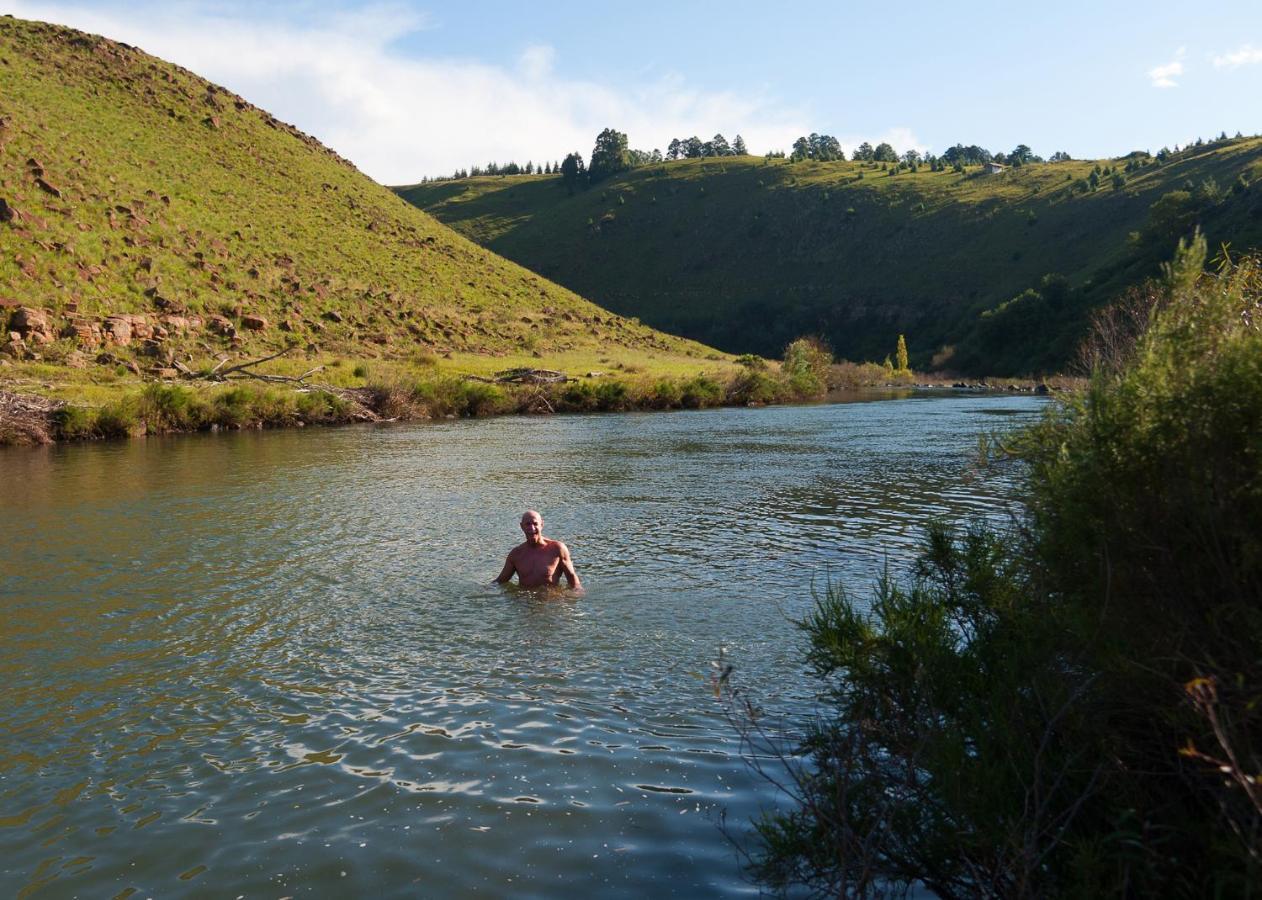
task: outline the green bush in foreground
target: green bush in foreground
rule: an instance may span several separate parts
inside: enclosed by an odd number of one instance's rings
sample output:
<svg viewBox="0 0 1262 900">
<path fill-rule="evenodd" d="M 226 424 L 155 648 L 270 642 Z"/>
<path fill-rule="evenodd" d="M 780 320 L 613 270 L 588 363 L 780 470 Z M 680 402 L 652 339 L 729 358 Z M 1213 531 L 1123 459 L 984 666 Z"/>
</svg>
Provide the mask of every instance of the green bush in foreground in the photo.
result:
<svg viewBox="0 0 1262 900">
<path fill-rule="evenodd" d="M 1250 896 L 1262 889 L 1262 652 L 1262 275 L 1256 260 L 1229 262 L 1203 276 L 1204 243 L 1180 248 L 1152 323 L 1119 367 L 1099 371 L 1086 392 L 1055 407 L 1008 448 L 1025 466 L 1026 515 L 1012 534 L 934 526 L 910 582 L 882 581 L 869 604 L 831 589 L 806 621 L 812 671 L 821 681 L 830 715 L 810 726 L 800 748 L 806 762 L 790 766 L 796 808 L 760 820 L 750 858 L 752 875 L 775 890 L 807 885 L 821 893 L 866 896 L 897 894 L 920 882 L 942 897 L 1147 896 Z"/>
</svg>

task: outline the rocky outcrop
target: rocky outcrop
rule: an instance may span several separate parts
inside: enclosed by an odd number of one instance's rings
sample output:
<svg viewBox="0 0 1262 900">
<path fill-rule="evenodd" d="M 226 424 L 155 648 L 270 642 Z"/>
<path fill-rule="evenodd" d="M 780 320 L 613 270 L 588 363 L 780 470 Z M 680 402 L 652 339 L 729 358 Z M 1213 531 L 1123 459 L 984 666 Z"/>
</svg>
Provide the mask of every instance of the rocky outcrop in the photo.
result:
<svg viewBox="0 0 1262 900">
<path fill-rule="evenodd" d="M 74 339 L 79 346 L 89 349 L 94 349 L 100 346 L 104 340 L 103 332 L 100 324 L 90 319 L 77 316 L 69 319 L 61 333 L 63 337 Z"/>
<path fill-rule="evenodd" d="M 103 332 L 109 341 L 120 346 L 129 346 L 134 335 L 129 316 L 107 316 L 102 325 Z"/>
<path fill-rule="evenodd" d="M 231 320 L 221 315 L 211 315 L 206 319 L 208 330 L 226 337 L 235 337 L 237 333 L 235 326 Z"/>
<path fill-rule="evenodd" d="M 70 300 L 63 303 L 61 311 L 21 305 L 18 301 L 0 297 L 0 327 L 8 320 L 8 328 L 0 328 L 0 353 L 20 360 L 40 358 L 40 348 L 59 339 L 70 342 L 76 355 L 72 367 L 88 357 L 78 351 L 92 354 L 111 347 L 132 348 L 134 353 L 158 359 L 162 367 L 171 367 L 175 351 L 168 344 L 175 336 L 192 334 L 204 328 L 231 341 L 234 347 L 244 342 L 231 318 L 221 315 L 211 315 L 205 318 L 184 312 L 155 315 L 120 313 L 100 318 L 80 313 L 78 301 Z M 252 332 L 263 332 L 272 326 L 266 317 L 237 310 L 243 329 Z M 132 369 L 135 364 L 106 353 L 97 357 L 97 361 L 107 365 L 122 364 Z"/>
<path fill-rule="evenodd" d="M 28 307 L 19 307 L 10 319 L 10 330 L 17 333 L 21 340 L 34 344 L 42 344 L 51 343 L 55 338 L 50 315 L 47 310 Z"/>
<path fill-rule="evenodd" d="M 8 332 L 6 340 L 0 344 L 0 353 L 7 355 L 19 360 L 25 358 L 26 354 L 26 346 L 22 340 L 21 335 L 16 332 Z"/>
</svg>

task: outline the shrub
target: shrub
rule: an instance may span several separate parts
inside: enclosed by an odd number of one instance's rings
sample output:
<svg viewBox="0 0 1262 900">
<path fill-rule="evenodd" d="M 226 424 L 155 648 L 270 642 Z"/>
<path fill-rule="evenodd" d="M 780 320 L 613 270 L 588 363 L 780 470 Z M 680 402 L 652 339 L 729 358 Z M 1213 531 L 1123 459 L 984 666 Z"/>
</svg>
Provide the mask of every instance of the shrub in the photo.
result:
<svg viewBox="0 0 1262 900">
<path fill-rule="evenodd" d="M 628 387 L 624 382 L 612 381 L 603 381 L 598 384 L 595 391 L 596 408 L 602 411 L 618 411 L 627 409 L 629 401 Z"/>
<path fill-rule="evenodd" d="M 402 402 L 406 402 L 415 415 L 421 416 L 440 417 L 456 414 L 456 403 L 454 395 L 457 384 L 450 379 L 434 380 L 415 383 L 408 391 L 407 396 Z"/>
<path fill-rule="evenodd" d="M 97 411 L 91 434 L 86 436 L 105 438 L 128 437 L 141 426 L 137 417 L 133 398 L 125 397 L 117 401 L 107 404 Z"/>
<path fill-rule="evenodd" d="M 652 387 L 647 394 L 645 399 L 647 404 L 652 408 L 659 409 L 675 408 L 681 405 L 683 392 L 680 383 L 670 379 L 659 379 Z"/>
<path fill-rule="evenodd" d="M 145 423 L 147 432 L 154 433 L 197 430 L 207 424 L 209 409 L 204 400 L 194 391 L 186 387 L 154 383 L 146 386 L 141 392 L 136 409 L 136 415 Z"/>
<path fill-rule="evenodd" d="M 841 389 L 853 389 L 885 383 L 889 380 L 888 375 L 884 367 L 879 364 L 870 362 L 856 363 L 842 360 L 830 367 L 828 379 L 830 387 Z"/>
<path fill-rule="evenodd" d="M 227 388 L 212 397 L 210 417 L 212 423 L 231 428 L 241 428 L 260 423 L 256 409 L 257 389 L 241 385 Z"/>
<path fill-rule="evenodd" d="M 89 439 L 100 436 L 97 426 L 97 412 L 85 407 L 67 405 L 55 411 L 52 415 L 52 420 L 57 438 L 63 440 Z"/>
<path fill-rule="evenodd" d="M 785 385 L 764 369 L 755 369 L 751 368 L 739 374 L 732 382 L 728 390 L 728 398 L 731 402 L 745 404 L 765 404 L 777 402 L 785 393 Z"/>
<path fill-rule="evenodd" d="M 823 342 L 817 338 L 806 337 L 797 339 L 786 347 L 782 368 L 790 391 L 799 398 L 812 398 L 820 396 L 827 390 L 827 379 L 829 367 L 832 361 L 831 353 Z"/>
<path fill-rule="evenodd" d="M 1246 258 L 1200 275 L 1205 243 L 1184 244 L 1166 273 L 1165 296 L 1124 365 L 1098 370 L 1086 391 L 1053 406 L 1044 420 L 1009 443 L 1008 453 L 1023 461 L 1025 516 L 1010 533 L 932 525 L 913 575 L 905 584 L 884 578 L 867 604 L 830 589 L 806 621 L 811 672 L 822 681 L 833 715 L 809 728 L 798 748 L 806 762 L 790 766 L 796 807 L 758 822 L 751 873 L 777 889 L 803 883 L 821 893 L 867 895 L 923 884 L 941 896 L 1250 896 L 1262 885 L 1256 837 L 1262 829 L 1262 798 L 1254 781 L 1262 756 L 1262 414 L 1262 264 Z"/>
<path fill-rule="evenodd" d="M 478 417 L 507 412 L 510 406 L 509 400 L 504 391 L 495 385 L 478 382 L 467 382 L 460 382 L 457 404 L 457 414 L 469 417 Z"/>
<path fill-rule="evenodd" d="M 566 385 L 562 391 L 559 400 L 562 408 L 569 411 L 590 411 L 596 408 L 596 394 L 594 386 L 588 381 L 576 381 Z"/>
<path fill-rule="evenodd" d="M 704 375 L 698 375 L 682 383 L 680 387 L 680 406 L 696 409 L 719 405 L 724 397 L 722 387 L 716 380 Z"/>
<path fill-rule="evenodd" d="M 296 413 L 303 422 L 314 424 L 331 424 L 346 421 L 350 410 L 350 404 L 339 396 L 328 391 L 316 390 L 298 394 L 296 401 Z"/>
<path fill-rule="evenodd" d="M 476 417 L 505 413 L 513 408 L 513 398 L 497 385 L 454 378 L 418 382 L 407 389 L 397 385 L 382 385 L 376 389 L 382 392 L 379 402 L 387 404 L 387 408 L 395 411 L 391 414 L 403 417 L 428 416 L 438 418 L 448 416 Z"/>
</svg>

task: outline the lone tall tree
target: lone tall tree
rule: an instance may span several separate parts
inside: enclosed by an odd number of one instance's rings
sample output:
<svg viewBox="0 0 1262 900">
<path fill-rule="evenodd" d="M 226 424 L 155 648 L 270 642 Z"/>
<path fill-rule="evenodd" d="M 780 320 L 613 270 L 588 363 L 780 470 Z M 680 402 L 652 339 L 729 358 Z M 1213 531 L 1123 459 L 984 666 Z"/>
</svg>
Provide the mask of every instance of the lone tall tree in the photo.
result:
<svg viewBox="0 0 1262 900">
<path fill-rule="evenodd" d="M 572 194 L 581 181 L 585 173 L 585 166 L 582 156 L 577 151 L 567 155 L 560 166 L 563 181 L 569 193 Z"/>
<path fill-rule="evenodd" d="M 725 137 L 720 133 L 714 136 L 706 145 L 706 156 L 728 156 L 733 155 L 732 149 Z"/>
<path fill-rule="evenodd" d="M 908 357 L 908 353 L 904 335 L 899 334 L 897 344 L 895 359 L 895 365 L 896 371 L 901 372 L 907 371 L 909 366 Z"/>
<path fill-rule="evenodd" d="M 1034 160 L 1034 155 L 1030 147 L 1024 144 L 1019 144 L 1008 156 L 1010 163 L 1014 165 L 1023 165 Z"/>
<path fill-rule="evenodd" d="M 882 142 L 876 146 L 873 152 L 873 160 L 877 162 L 898 162 L 898 155 L 894 148 L 888 143 Z"/>
<path fill-rule="evenodd" d="M 597 136 L 589 167 L 589 178 L 595 182 L 630 168 L 630 154 L 627 135 L 612 128 L 606 128 Z"/>
<path fill-rule="evenodd" d="M 744 156 L 748 154 L 747 148 L 743 137 L 739 134 L 737 134 L 732 143 L 732 151 L 734 155 Z"/>
</svg>

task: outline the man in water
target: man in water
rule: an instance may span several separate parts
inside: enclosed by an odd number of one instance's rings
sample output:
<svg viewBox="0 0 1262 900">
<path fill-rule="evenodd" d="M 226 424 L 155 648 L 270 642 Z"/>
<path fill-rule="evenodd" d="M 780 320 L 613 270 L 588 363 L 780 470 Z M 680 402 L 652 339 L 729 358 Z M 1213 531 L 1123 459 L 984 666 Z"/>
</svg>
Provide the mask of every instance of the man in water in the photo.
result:
<svg viewBox="0 0 1262 900">
<path fill-rule="evenodd" d="M 543 534 L 543 520 L 540 514 L 533 510 L 527 510 L 522 517 L 520 525 L 526 540 L 509 552 L 503 569 L 495 581 L 502 584 L 510 581 L 516 572 L 519 587 L 529 588 L 558 585 L 563 575 L 570 588 L 578 591 L 582 586 L 573 566 L 568 548 L 562 542 L 545 538 Z"/>
</svg>

